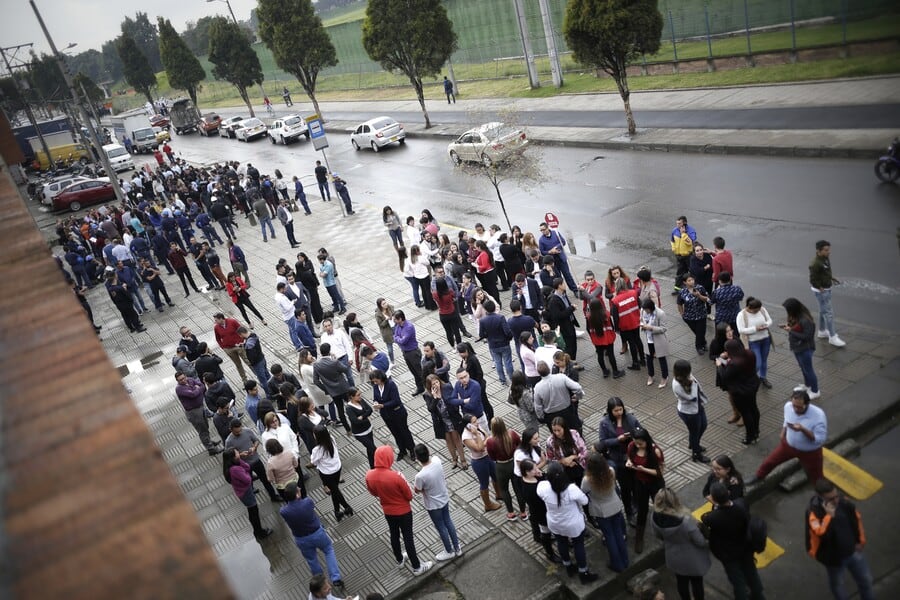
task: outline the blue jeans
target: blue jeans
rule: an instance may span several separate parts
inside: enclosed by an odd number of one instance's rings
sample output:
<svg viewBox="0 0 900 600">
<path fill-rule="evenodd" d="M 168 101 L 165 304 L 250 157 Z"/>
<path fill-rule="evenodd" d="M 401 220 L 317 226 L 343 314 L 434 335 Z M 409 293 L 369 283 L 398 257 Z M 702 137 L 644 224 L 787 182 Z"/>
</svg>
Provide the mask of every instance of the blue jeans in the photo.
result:
<svg viewBox="0 0 900 600">
<path fill-rule="evenodd" d="M 275 236 L 276 238 L 274 228 L 270 217 L 259 218 L 259 220 L 262 234 L 264 241 L 267 241 L 266 228 L 267 224 L 271 235 L 274 240 Z"/>
<path fill-rule="evenodd" d="M 835 336 L 834 317 L 831 299 L 831 289 L 827 288 L 820 292 L 816 291 L 815 296 L 818 303 L 819 310 L 818 327 L 819 331 L 828 331 L 830 336 Z"/>
<path fill-rule="evenodd" d="M 564 564 L 570 564 L 571 560 L 570 553 L 570 543 L 574 552 L 576 564 L 581 572 L 587 571 L 587 561 L 584 543 L 584 530 L 580 535 L 571 539 L 565 536 L 554 534 L 557 544 L 557 548 Z"/>
<path fill-rule="evenodd" d="M 817 377 L 813 367 L 813 349 L 809 349 L 804 351 L 795 353 L 796 359 L 800 367 L 804 380 L 804 384 L 813 392 L 818 392 L 819 390 Z"/>
<path fill-rule="evenodd" d="M 449 507 L 449 502 L 441 508 L 437 509 L 431 509 L 427 511 L 434 525 L 438 532 L 445 549 L 448 552 L 459 551 L 459 542 L 454 524 L 450 516 Z"/>
<path fill-rule="evenodd" d="M 472 468 L 475 472 L 479 483 L 480 490 L 487 490 L 489 485 L 490 480 L 497 481 L 496 476 L 495 464 L 493 460 L 487 456 L 481 458 L 471 460 L 470 463 Z"/>
<path fill-rule="evenodd" d="M 419 292 L 419 288 L 416 277 L 404 277 L 408 281 L 412 288 L 412 292 L 415 304 L 418 306 L 422 304 Z"/>
<path fill-rule="evenodd" d="M 844 588 L 844 570 L 848 569 L 856 582 L 861 600 L 874 600 L 874 594 L 872 584 L 872 578 L 868 566 L 862 553 L 857 551 L 850 556 L 844 559 L 840 566 L 827 566 L 829 586 L 833 595 L 836 600 L 848 600 L 850 596 Z"/>
<path fill-rule="evenodd" d="M 268 392 L 265 384 L 270 376 L 267 367 L 266 359 L 264 358 L 256 364 L 251 365 L 251 369 L 257 378 L 260 389 L 262 389 L 265 396 L 268 397 Z"/>
<path fill-rule="evenodd" d="M 749 347 L 755 356 L 757 367 L 757 373 L 760 378 L 766 378 L 767 374 L 767 361 L 771 346 L 771 337 L 767 336 L 761 340 L 749 342 Z"/>
<path fill-rule="evenodd" d="M 341 574 L 334 550 L 332 541 L 321 526 L 316 532 L 306 536 L 293 538 L 296 544 L 307 563 L 313 576 L 324 573 L 318 559 L 317 550 L 321 550 L 325 557 L 328 572 L 332 581 L 342 580 Z"/>
<path fill-rule="evenodd" d="M 504 365 L 510 378 L 512 377 L 513 371 L 511 356 L 511 350 L 508 344 L 506 346 L 497 348 L 489 348 L 490 353 L 494 362 L 500 382 L 505 384 L 507 380 L 504 371 Z"/>
<path fill-rule="evenodd" d="M 332 300 L 334 312 L 340 312 L 346 310 L 346 306 L 344 300 L 339 291 L 336 284 L 329 286 L 325 286 Z"/>
<path fill-rule="evenodd" d="M 618 573 L 624 571 L 629 565 L 626 538 L 626 524 L 623 512 L 620 512 L 612 517 L 598 518 L 595 521 L 597 526 L 603 534 L 610 559 L 611 570 Z"/>
<path fill-rule="evenodd" d="M 140 292 L 140 287 L 133 287 L 129 286 L 129 294 L 131 295 L 134 308 L 136 312 L 141 311 L 147 311 L 146 305 L 143 300 L 142 294 Z"/>
<path fill-rule="evenodd" d="M 403 236 L 403 229 L 389 229 L 388 231 L 393 243 L 396 248 L 400 248 L 404 247 Z"/>
<path fill-rule="evenodd" d="M 689 414 L 678 411 L 678 415 L 687 427 L 689 435 L 689 443 L 691 450 L 694 454 L 700 454 L 701 438 L 707 427 L 707 418 L 704 407 L 700 406 L 698 414 Z"/>
</svg>

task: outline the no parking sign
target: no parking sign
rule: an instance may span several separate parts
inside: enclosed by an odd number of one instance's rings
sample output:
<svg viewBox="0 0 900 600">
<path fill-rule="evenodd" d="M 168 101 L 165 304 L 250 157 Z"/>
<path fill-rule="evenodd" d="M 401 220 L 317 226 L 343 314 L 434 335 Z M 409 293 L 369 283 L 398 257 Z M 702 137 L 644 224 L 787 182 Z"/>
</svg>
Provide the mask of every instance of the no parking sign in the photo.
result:
<svg viewBox="0 0 900 600">
<path fill-rule="evenodd" d="M 544 220 L 549 228 L 553 229 L 557 229 L 559 226 L 559 218 L 553 213 L 549 212 L 544 214 Z"/>
</svg>

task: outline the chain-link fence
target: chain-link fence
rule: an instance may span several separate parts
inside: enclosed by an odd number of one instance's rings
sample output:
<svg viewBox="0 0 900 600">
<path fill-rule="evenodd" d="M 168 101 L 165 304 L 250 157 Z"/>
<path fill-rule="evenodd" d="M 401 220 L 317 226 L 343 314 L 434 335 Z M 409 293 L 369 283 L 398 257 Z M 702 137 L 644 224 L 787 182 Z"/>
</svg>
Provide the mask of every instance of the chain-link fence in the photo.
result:
<svg viewBox="0 0 900 600">
<path fill-rule="evenodd" d="M 664 21 L 660 51 L 654 55 L 641 57 L 639 62 L 648 63 L 745 55 L 767 52 L 833 46 L 857 41 L 896 37 L 900 27 L 900 5 L 893 0 L 660 0 L 659 9 Z M 527 76 L 522 39 L 511 0 L 447 0 L 446 5 L 459 39 L 459 47 L 451 59 L 456 79 L 462 81 Z M 339 64 L 320 73 L 317 90 L 322 91 L 387 88 L 410 85 L 405 76 L 384 71 L 379 64 L 369 59 L 362 45 L 361 20 L 327 27 L 338 56 Z M 523 0 L 524 18 L 535 63 L 542 81 L 548 80 L 551 73 L 544 30 L 538 0 Z M 275 103 L 286 85 L 292 93 L 303 96 L 303 92 L 295 78 L 277 67 L 269 50 L 262 44 L 255 45 L 265 76 L 264 88 Z M 574 62 L 562 34 L 566 0 L 548 0 L 554 37 L 564 72 L 583 71 L 584 67 Z M 200 94 L 200 103 L 213 103 L 236 98 L 235 89 L 227 83 L 208 80 Z M 250 90 L 254 105 L 262 105 L 257 87 Z M 126 104 L 130 99 L 118 98 L 117 106 Z M 203 59 L 208 74 L 212 67 Z M 439 84 L 439 77 L 429 84 Z"/>
</svg>

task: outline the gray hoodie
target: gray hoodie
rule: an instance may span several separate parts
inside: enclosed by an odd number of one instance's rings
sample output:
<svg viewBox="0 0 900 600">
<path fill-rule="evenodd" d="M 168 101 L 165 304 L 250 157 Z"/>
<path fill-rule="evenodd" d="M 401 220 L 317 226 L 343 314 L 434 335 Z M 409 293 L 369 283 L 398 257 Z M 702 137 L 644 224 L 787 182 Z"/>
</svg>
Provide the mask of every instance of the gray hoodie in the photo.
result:
<svg viewBox="0 0 900 600">
<path fill-rule="evenodd" d="M 652 527 L 657 537 L 663 540 L 665 549 L 666 566 L 678 575 L 703 577 L 711 567 L 711 560 L 707 541 L 699 529 L 696 521 L 691 515 L 677 516 L 662 513 L 654 512 L 651 521 Z"/>
</svg>

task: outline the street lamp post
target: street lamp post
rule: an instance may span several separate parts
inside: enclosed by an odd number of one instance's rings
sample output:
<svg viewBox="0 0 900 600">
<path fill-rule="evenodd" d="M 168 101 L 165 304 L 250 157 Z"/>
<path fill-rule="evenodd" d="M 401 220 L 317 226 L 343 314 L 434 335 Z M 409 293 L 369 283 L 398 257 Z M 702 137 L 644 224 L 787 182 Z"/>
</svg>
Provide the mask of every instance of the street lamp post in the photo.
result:
<svg viewBox="0 0 900 600">
<path fill-rule="evenodd" d="M 236 18 L 230 3 L 230 0 L 205 0 L 209 3 L 217 1 L 225 2 L 227 6 L 232 18 L 234 23 L 239 26 L 239 23 Z M 267 97 L 262 83 L 259 84 L 260 91 L 264 98 Z"/>
<path fill-rule="evenodd" d="M 53 55 L 57 61 L 69 92 L 75 105 L 79 111 L 85 126 L 88 130 L 100 160 L 103 165 L 112 186 L 118 202 L 125 203 L 126 199 L 119 184 L 117 174 L 110 163 L 108 158 L 102 147 L 103 145 L 89 116 L 80 101 L 73 84 L 72 78 L 63 59 L 63 56 L 56 46 L 35 3 L 35 0 L 28 0 L 31 6 L 51 49 Z"/>
</svg>

